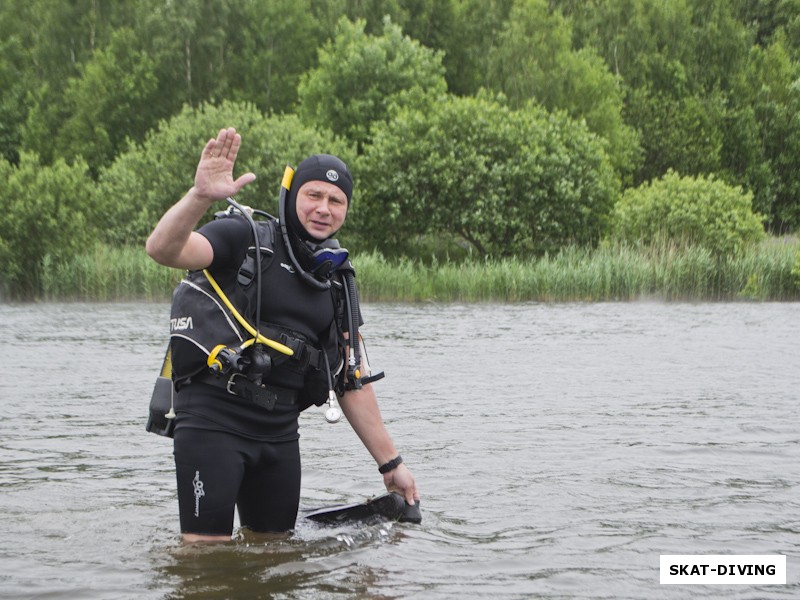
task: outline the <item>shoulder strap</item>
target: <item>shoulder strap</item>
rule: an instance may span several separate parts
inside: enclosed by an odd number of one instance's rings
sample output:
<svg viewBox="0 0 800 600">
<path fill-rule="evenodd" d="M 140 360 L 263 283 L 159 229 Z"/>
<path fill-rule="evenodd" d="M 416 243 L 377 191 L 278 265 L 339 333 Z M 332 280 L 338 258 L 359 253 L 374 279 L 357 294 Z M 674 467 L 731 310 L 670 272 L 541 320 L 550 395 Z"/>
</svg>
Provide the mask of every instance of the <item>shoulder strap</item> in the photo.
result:
<svg viewBox="0 0 800 600">
<path fill-rule="evenodd" d="M 274 247 L 276 236 L 276 221 L 270 220 L 268 221 L 256 221 L 256 225 L 258 229 L 259 241 L 261 256 L 261 265 L 262 271 L 268 267 L 274 255 Z M 239 269 L 237 279 L 239 284 L 243 289 L 247 289 L 255 279 L 256 271 L 255 246 L 250 246 L 247 251 L 245 258 Z"/>
</svg>

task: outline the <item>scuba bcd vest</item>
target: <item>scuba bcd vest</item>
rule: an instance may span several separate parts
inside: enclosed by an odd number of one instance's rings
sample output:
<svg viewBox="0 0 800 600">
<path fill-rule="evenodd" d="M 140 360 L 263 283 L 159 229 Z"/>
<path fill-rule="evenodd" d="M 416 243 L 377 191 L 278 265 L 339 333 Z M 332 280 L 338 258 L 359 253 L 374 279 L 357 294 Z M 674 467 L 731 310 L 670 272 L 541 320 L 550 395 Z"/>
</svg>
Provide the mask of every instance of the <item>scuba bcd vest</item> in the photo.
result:
<svg viewBox="0 0 800 600">
<path fill-rule="evenodd" d="M 210 368 L 220 373 L 241 372 L 260 383 L 259 376 L 267 381 L 270 368 L 285 363 L 309 373 L 320 370 L 325 380 L 329 371 L 333 379 L 343 373 L 342 365 L 343 331 L 350 321 L 344 313 L 350 300 L 343 297 L 347 292 L 346 273 L 353 276 L 352 264 L 348 261 L 330 274 L 332 282 L 330 290 L 335 311 L 335 331 L 315 345 L 299 333 L 265 320 L 259 322 L 257 311 L 259 284 L 257 258 L 262 273 L 269 267 L 275 254 L 277 223 L 271 220 L 254 222 L 258 229 L 259 249 L 250 246 L 235 278 L 223 284 L 216 281 L 208 270 L 192 271 L 179 283 L 174 292 L 170 320 L 170 333 L 174 382 L 179 387 L 193 376 Z M 322 398 L 307 399 L 300 404 L 305 408 L 311 404 L 321 405 L 326 399 L 324 393 Z M 242 218 L 234 214 L 226 213 L 217 218 Z"/>
<path fill-rule="evenodd" d="M 335 394 L 384 377 L 383 371 L 372 376 L 358 333 L 360 315 L 354 269 L 349 260 L 342 261 L 337 242 L 331 240 L 315 254 L 322 268 L 313 272 L 331 270 L 327 273 L 334 310 L 334 319 L 327 339 L 314 346 L 302 335 L 275 324 L 259 322 L 260 274 L 271 265 L 279 238 L 277 221 L 268 215 L 267 221 L 251 221 L 258 244 L 249 247 L 236 275 L 221 286 L 207 270 L 190 271 L 174 290 L 170 319 L 170 345 L 152 398 L 147 430 L 162 435 L 172 435 L 174 391 L 195 378 L 206 378 L 210 372 L 223 382 L 236 380 L 252 389 L 257 396 L 270 389 L 269 374 L 273 366 L 288 365 L 305 373 L 303 386 L 297 397 L 300 411 L 315 405 L 331 404 L 325 417 L 332 423 L 339 419 Z M 244 208 L 216 214 L 216 218 L 243 218 Z M 352 345 L 345 361 L 345 329 L 360 343 Z M 235 393 L 228 384 L 229 393 Z"/>
<path fill-rule="evenodd" d="M 255 247 L 250 246 L 234 282 L 225 283 L 223 290 L 207 270 L 190 271 L 174 290 L 170 319 L 170 343 L 173 367 L 172 372 L 173 379 L 178 387 L 194 375 L 213 365 L 220 351 L 217 347 L 234 348 L 247 344 L 242 350 L 253 345 L 256 334 L 254 326 L 255 314 L 253 282 L 256 278 Z M 262 270 L 268 265 L 274 253 L 274 227 L 268 222 L 259 221 L 254 224 L 258 227 L 259 249 Z M 292 350 L 278 346 L 278 350 L 289 356 L 293 354 Z M 217 218 L 229 218 L 233 213 L 218 213 Z M 235 362 L 231 366 L 237 368 L 244 366 Z M 176 340 L 183 340 L 188 343 L 178 344 Z"/>
</svg>

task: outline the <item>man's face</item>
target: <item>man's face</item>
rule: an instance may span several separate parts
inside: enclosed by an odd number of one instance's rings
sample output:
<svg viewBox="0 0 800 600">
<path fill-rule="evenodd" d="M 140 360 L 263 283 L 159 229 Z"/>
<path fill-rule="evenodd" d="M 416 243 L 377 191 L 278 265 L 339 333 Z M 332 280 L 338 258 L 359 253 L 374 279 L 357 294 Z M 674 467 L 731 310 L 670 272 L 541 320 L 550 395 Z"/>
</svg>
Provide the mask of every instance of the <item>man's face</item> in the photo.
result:
<svg viewBox="0 0 800 600">
<path fill-rule="evenodd" d="M 311 236 L 318 240 L 324 240 L 335 234 L 341 228 L 346 216 L 348 206 L 346 194 L 338 187 L 330 183 L 322 181 L 308 181 L 302 185 L 298 191 L 296 199 L 296 211 L 300 223 Z"/>
</svg>

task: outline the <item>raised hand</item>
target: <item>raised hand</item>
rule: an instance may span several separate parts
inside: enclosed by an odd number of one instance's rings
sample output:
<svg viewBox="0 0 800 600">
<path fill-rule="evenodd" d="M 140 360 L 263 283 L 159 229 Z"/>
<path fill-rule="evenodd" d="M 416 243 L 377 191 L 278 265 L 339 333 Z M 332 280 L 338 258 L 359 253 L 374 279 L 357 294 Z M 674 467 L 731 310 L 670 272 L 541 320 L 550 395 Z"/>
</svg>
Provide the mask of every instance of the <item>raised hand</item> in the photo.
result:
<svg viewBox="0 0 800 600">
<path fill-rule="evenodd" d="M 200 160 L 196 171 L 194 187 L 197 195 L 211 202 L 235 195 L 246 185 L 255 180 L 255 175 L 249 172 L 233 180 L 233 170 L 241 143 L 241 137 L 233 127 L 225 129 L 221 129 L 216 137 L 209 140 L 202 151 Z"/>
<path fill-rule="evenodd" d="M 236 194 L 241 188 L 255 180 L 254 173 L 247 173 L 234 180 L 233 171 L 242 137 L 232 128 L 220 129 L 217 137 L 208 141 L 202 152 L 195 176 L 195 184 L 185 196 L 164 213 L 145 244 L 147 252 L 156 262 L 170 267 L 193 270 L 204 268 L 210 265 L 213 259 L 213 250 L 209 240 L 193 230 L 209 208 L 215 202 Z"/>
</svg>

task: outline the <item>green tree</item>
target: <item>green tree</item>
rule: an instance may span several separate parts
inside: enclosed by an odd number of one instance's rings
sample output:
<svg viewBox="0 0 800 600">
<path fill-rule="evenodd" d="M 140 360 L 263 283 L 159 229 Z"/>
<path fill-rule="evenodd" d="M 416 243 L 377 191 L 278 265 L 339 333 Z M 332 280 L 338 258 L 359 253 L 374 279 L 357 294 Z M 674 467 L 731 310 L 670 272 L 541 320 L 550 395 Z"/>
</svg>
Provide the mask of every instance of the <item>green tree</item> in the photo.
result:
<svg viewBox="0 0 800 600">
<path fill-rule="evenodd" d="M 365 30 L 369 35 L 380 35 L 384 28 L 384 21 L 387 16 L 393 23 L 402 24 L 406 22 L 409 17 L 408 11 L 403 8 L 404 0 L 312 0 L 312 11 L 316 19 L 320 21 L 323 26 L 323 31 L 328 33 L 328 39 L 332 38 L 340 20 L 344 17 L 352 22 L 363 21 Z"/>
<path fill-rule="evenodd" d="M 733 9 L 739 21 L 747 26 L 755 38 L 755 43 L 762 47 L 769 46 L 774 40 L 775 35 L 785 34 L 794 41 L 793 47 L 795 59 L 800 59 L 800 38 L 796 34 L 800 33 L 800 1 L 796 0 L 732 0 Z"/>
<path fill-rule="evenodd" d="M 453 0 L 402 0 L 401 4 L 407 16 L 403 21 L 393 18 L 393 22 L 397 22 L 401 26 L 404 33 L 427 48 L 438 50 L 445 50 L 449 40 L 459 33 L 455 21 L 455 9 Z"/>
<path fill-rule="evenodd" d="M 668 241 L 672 243 L 696 245 L 709 249 L 719 256 L 735 254 L 746 244 L 763 239 L 764 235 L 761 216 L 752 211 L 752 194 L 731 186 L 712 177 L 682 177 L 671 170 L 660 179 L 626 190 L 615 207 L 612 217 L 613 237 L 632 243 L 642 242 L 646 244 Z"/>
<path fill-rule="evenodd" d="M 299 115 L 315 125 L 330 129 L 361 146 L 370 139 L 370 129 L 373 123 L 385 121 L 392 105 L 418 101 L 419 96 L 434 95 L 445 92 L 446 86 L 440 54 L 427 49 L 401 33 L 400 27 L 386 20 L 382 36 L 371 36 L 365 33 L 363 20 L 354 24 L 343 18 L 337 26 L 335 38 L 321 49 L 318 67 L 304 75 L 299 86 Z"/>
<path fill-rule="evenodd" d="M 71 79 L 63 96 L 63 107 L 69 114 L 55 139 L 57 155 L 67 159 L 81 155 L 88 162 L 94 172 L 111 161 L 124 147 L 127 140 L 141 141 L 148 130 L 157 122 L 157 116 L 150 108 L 157 96 L 157 82 L 153 71 L 154 65 L 147 55 L 136 50 L 136 35 L 132 30 L 123 28 L 115 31 L 107 50 L 97 50 L 89 61 L 81 66 L 81 77 Z"/>
<path fill-rule="evenodd" d="M 685 0 L 672 0 L 666 3 L 659 0 L 599 0 L 590 3 L 573 0 L 556 0 L 555 4 L 570 19 L 573 26 L 573 44 L 575 48 L 592 47 L 599 53 L 614 74 L 621 78 L 631 89 L 649 85 L 659 91 L 666 91 L 660 84 L 661 71 L 666 69 L 668 77 L 666 84 L 668 91 L 673 81 L 671 74 L 676 69 L 676 65 L 686 65 L 692 58 L 692 15 Z"/>
<path fill-rule="evenodd" d="M 26 117 L 26 109 L 24 105 L 25 90 L 19 58 L 23 51 L 20 40 L 14 37 L 4 38 L 0 37 L 0 149 L 0 158 L 14 163 L 18 161 L 21 142 L 21 127 Z"/>
<path fill-rule="evenodd" d="M 317 50 L 332 32 L 326 32 L 312 14 L 312 2 L 308 0 L 278 0 L 267 2 L 250 0 L 242 6 L 243 27 L 231 42 L 236 46 L 232 48 L 228 61 L 226 78 L 229 83 L 228 99 L 255 103 L 261 111 L 279 113 L 292 111 L 297 100 L 297 86 L 301 75 L 316 64 Z"/>
<path fill-rule="evenodd" d="M 761 131 L 763 115 L 753 104 L 753 95 L 762 85 L 752 79 L 742 84 L 752 61 L 749 49 L 764 27 L 771 29 L 765 38 L 772 38 L 787 20 L 782 18 L 768 26 L 766 12 L 775 16 L 780 12 L 774 2 L 765 13 L 766 2 L 743 0 L 681 0 L 665 3 L 654 0 L 606 0 L 590 3 L 561 0 L 556 3 L 574 20 L 574 44 L 594 47 L 622 78 L 626 86 L 625 120 L 639 131 L 645 157 L 633 182 L 639 183 L 659 177 L 671 168 L 686 175 L 714 173 L 731 183 L 744 185 L 754 192 L 754 204 L 765 213 L 771 213 L 776 191 L 775 179 Z"/>
<path fill-rule="evenodd" d="M 4 160 L 0 160 L 0 175 L 4 182 L 0 194 L 0 285 L 13 297 L 30 298 L 38 295 L 41 277 L 42 261 L 48 254 L 60 260 L 68 260 L 85 249 L 94 239 L 93 229 L 85 213 L 91 191 L 91 181 L 87 173 L 87 166 L 82 160 L 71 166 L 59 159 L 52 166 L 42 165 L 35 155 L 22 152 L 18 166 L 13 166 Z"/>
<path fill-rule="evenodd" d="M 733 185 L 739 185 L 753 193 L 753 207 L 756 212 L 764 215 L 767 226 L 772 230 L 772 224 L 776 221 L 773 214 L 777 188 L 776 176 L 766 152 L 768 147 L 762 142 L 762 128 L 755 109 L 750 103 L 737 103 L 727 107 L 721 129 L 723 137 L 720 156 L 721 164 L 720 177 Z"/>
<path fill-rule="evenodd" d="M 463 0 L 453 4 L 453 23 L 443 44 L 444 55 L 443 62 L 446 69 L 446 77 L 449 91 L 454 94 L 464 96 L 476 94 L 481 88 L 486 86 L 487 73 L 490 69 L 488 60 L 497 43 L 500 32 L 506 24 L 513 0 Z"/>
<path fill-rule="evenodd" d="M 692 95 L 675 98 L 665 93 L 660 93 L 647 88 L 641 88 L 630 92 L 626 115 L 631 121 L 637 123 L 644 152 L 644 160 L 635 180 L 636 185 L 661 176 L 671 169 L 690 175 L 717 173 L 721 170 L 721 157 L 723 142 L 722 127 L 725 115 L 724 99 L 718 95 L 708 98 Z"/>
<path fill-rule="evenodd" d="M 307 127 L 294 115 L 266 117 L 251 104 L 224 102 L 219 106 L 204 105 L 195 110 L 187 106 L 179 115 L 161 123 L 141 144 L 132 147 L 100 174 L 91 217 L 102 226 L 102 240 L 111 243 L 143 243 L 162 214 L 192 186 L 195 171 L 203 145 L 223 127 L 234 126 L 242 134 L 243 142 L 237 163 L 237 173 L 253 171 L 258 179 L 241 192 L 238 201 L 269 212 L 276 211 L 281 178 L 286 164 L 296 164 L 308 155 L 323 152 L 337 154 L 347 161 L 352 158 L 353 152 L 328 132 Z"/>
<path fill-rule="evenodd" d="M 608 153 L 615 168 L 626 178 L 634 171 L 640 156 L 636 132 L 624 123 L 622 115 L 623 99 L 619 83 L 600 57 L 590 47 L 573 53 L 571 46 L 571 28 L 568 20 L 558 13 L 549 11 L 546 0 L 517 0 L 513 5 L 506 27 L 500 36 L 498 45 L 491 51 L 488 81 L 495 90 L 502 91 L 509 99 L 512 106 L 519 107 L 534 98 L 549 110 L 563 109 L 574 119 L 585 119 L 590 130 L 604 138 L 608 144 Z"/>
<path fill-rule="evenodd" d="M 179 2 L 164 2 L 160 0 L 146 0 L 143 4 L 151 9 L 141 16 L 141 22 L 135 29 L 147 42 L 146 48 L 158 66 L 158 78 L 162 85 L 162 93 L 168 93 L 172 101 L 169 106 L 198 105 L 206 101 L 222 98 L 230 87 L 228 76 L 228 67 L 235 35 L 229 32 L 239 31 L 244 24 L 239 12 L 241 5 L 223 0 L 183 0 Z"/>
<path fill-rule="evenodd" d="M 514 111 L 498 100 L 483 95 L 478 98 L 444 97 L 425 110 L 402 109 L 376 136 L 357 162 L 355 176 L 361 183 L 360 202 L 354 205 L 355 228 L 374 246 L 392 253 L 415 242 L 419 235 L 459 236 L 481 254 L 502 256 L 549 252 L 569 243 L 587 244 L 599 240 L 608 214 L 618 193 L 618 182 L 599 139 L 563 113 L 551 114 L 533 105 Z"/>
<path fill-rule="evenodd" d="M 648 87 L 659 93 L 669 93 L 674 96 L 675 72 L 681 70 L 689 87 L 680 95 L 710 92 L 720 89 L 727 91 L 745 64 L 754 36 L 738 18 L 730 0 L 599 0 L 590 3 L 573 0 L 554 0 L 553 4 L 572 20 L 573 28 L 573 43 L 576 48 L 593 47 L 600 55 L 607 65 L 632 88 Z"/>
<path fill-rule="evenodd" d="M 730 0 L 690 0 L 690 10 L 693 16 L 692 38 L 693 42 L 692 60 L 688 66 L 691 79 L 698 82 L 699 87 L 709 93 L 719 90 L 727 92 L 732 89 L 739 75 L 747 64 L 749 51 L 754 42 L 754 36 L 734 14 L 734 7 Z"/>
<path fill-rule="evenodd" d="M 15 162 L 19 149 L 36 151 L 45 164 L 51 163 L 54 154 L 52 144 L 53 132 L 59 130 L 69 113 L 62 109 L 64 91 L 70 79 L 78 76 L 80 65 L 89 60 L 95 49 L 102 48 L 108 41 L 114 28 L 132 18 L 133 11 L 130 3 L 101 3 L 94 0 L 77 0 L 69 2 L 51 2 L 47 0 L 7 0 L 0 4 L 0 65 L 0 80 L 5 69 L 11 78 L 10 82 L 0 82 L 0 135 L 13 142 L 13 149 L 1 140 L 5 155 Z"/>
<path fill-rule="evenodd" d="M 345 16 L 351 22 L 364 21 L 364 32 L 370 35 L 379 36 L 384 33 L 386 19 L 399 26 L 404 34 L 430 49 L 444 50 L 452 36 L 459 34 L 454 12 L 461 1 L 447 0 L 311 0 L 314 17 L 323 24 L 323 30 L 331 38 L 340 19 Z"/>
<path fill-rule="evenodd" d="M 31 88 L 46 82 L 55 89 L 62 89 L 68 78 L 75 75 L 79 64 L 90 57 L 95 48 L 104 43 L 121 8 L 103 6 L 95 0 L 75 0 L 68 2 L 52 2 L 48 0 L 5 0 L 0 6 L 0 39 L 17 39 L 25 49 L 20 65 L 31 79 Z M 105 16 L 103 12 L 107 7 L 109 15 Z"/>
<path fill-rule="evenodd" d="M 761 183 L 753 186 L 756 196 L 756 206 L 769 216 L 769 227 L 776 232 L 800 227 L 800 148 L 800 63 L 791 59 L 781 36 L 777 36 L 774 42 L 766 48 L 753 47 L 750 61 L 737 96 L 740 103 L 753 109 L 759 132 L 758 140 L 766 165 L 761 164 L 761 169 L 770 171 L 772 178 L 766 181 L 748 177 L 748 183 Z"/>
</svg>

